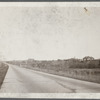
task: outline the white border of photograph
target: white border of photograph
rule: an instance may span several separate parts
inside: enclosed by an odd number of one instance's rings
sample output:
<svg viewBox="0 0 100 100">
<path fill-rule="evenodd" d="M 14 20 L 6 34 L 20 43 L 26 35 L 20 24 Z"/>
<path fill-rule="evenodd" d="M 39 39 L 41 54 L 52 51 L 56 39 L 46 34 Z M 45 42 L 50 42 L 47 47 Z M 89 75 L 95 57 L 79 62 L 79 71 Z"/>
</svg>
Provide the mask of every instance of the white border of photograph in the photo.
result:
<svg viewBox="0 0 100 100">
<path fill-rule="evenodd" d="M 71 98 L 75 98 L 79 99 L 77 98 L 86 99 L 100 99 L 100 93 L 0 93 L 0 97 L 3 98 L 69 98 L 67 99 Z M 68 7 L 100 7 L 100 2 L 0 2 L 0 7 L 45 7 L 43 6 L 47 7 L 45 6 L 49 7 L 56 6 L 65 7 L 63 6 Z"/>
</svg>

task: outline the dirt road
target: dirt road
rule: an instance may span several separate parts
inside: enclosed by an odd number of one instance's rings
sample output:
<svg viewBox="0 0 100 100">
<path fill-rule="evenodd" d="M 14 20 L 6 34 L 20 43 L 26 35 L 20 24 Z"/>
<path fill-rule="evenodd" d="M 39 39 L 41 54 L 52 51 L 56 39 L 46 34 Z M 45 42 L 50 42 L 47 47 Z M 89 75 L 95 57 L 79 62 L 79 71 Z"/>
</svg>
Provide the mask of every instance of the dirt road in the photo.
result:
<svg viewBox="0 0 100 100">
<path fill-rule="evenodd" d="M 50 74 L 45 73 L 32 70 L 24 68 L 21 68 L 17 66 L 11 65 L 9 65 L 9 68 L 4 81 L 2 86 L 0 90 L 0 93 L 100 93 L 100 84 L 78 80 L 64 77 Z"/>
</svg>

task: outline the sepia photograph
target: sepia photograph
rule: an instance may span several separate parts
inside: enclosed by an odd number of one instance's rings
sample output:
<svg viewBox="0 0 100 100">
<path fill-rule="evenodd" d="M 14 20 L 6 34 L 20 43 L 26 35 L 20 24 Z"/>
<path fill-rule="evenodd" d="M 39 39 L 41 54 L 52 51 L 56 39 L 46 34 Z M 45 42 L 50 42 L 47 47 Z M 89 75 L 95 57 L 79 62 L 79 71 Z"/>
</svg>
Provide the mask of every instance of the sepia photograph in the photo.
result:
<svg viewBox="0 0 100 100">
<path fill-rule="evenodd" d="M 31 3 L 0 3 L 0 97 L 8 96 L 9 97 L 12 95 L 17 95 L 17 97 L 45 97 L 43 96 L 56 98 L 59 97 L 78 97 L 82 98 L 89 97 L 96 97 L 96 96 L 100 98 L 100 39 L 100 3 L 72 3 L 64 2 L 66 3 L 54 2 L 56 3 L 50 2 L 35 2 Z"/>
</svg>

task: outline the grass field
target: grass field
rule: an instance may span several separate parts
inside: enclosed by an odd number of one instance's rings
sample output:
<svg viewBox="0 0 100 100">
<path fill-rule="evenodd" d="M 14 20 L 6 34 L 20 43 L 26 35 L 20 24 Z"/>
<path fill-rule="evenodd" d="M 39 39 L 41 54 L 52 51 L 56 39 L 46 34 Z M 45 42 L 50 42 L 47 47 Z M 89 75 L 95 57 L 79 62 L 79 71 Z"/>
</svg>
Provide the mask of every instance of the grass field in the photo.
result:
<svg viewBox="0 0 100 100">
<path fill-rule="evenodd" d="M 32 69 L 45 72 L 48 73 L 59 75 L 63 76 L 77 79 L 82 80 L 89 81 L 93 82 L 100 83 L 100 60 L 85 61 L 81 61 L 76 59 L 71 59 L 67 60 L 60 60 L 44 61 L 31 60 L 21 61 L 15 61 L 15 62 L 13 61 L 9 63 L 15 64 L 19 66 Z"/>
<path fill-rule="evenodd" d="M 8 69 L 8 65 L 6 65 L 1 62 L 0 63 L 0 88 L 2 84 L 6 74 Z"/>
<path fill-rule="evenodd" d="M 100 69 L 69 69 L 64 71 L 58 70 L 53 70 L 49 69 L 48 71 L 48 69 L 34 68 L 33 69 L 35 70 L 44 72 L 48 73 L 62 76 L 67 77 L 73 78 L 81 80 L 93 82 L 98 83 L 100 83 Z"/>
</svg>

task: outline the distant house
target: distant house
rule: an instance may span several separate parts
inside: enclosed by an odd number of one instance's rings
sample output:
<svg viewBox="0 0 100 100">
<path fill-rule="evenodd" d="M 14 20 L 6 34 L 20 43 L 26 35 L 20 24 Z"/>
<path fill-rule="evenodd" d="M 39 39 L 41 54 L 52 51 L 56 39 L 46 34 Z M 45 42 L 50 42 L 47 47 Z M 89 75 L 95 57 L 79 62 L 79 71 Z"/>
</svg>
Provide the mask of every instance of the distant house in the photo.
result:
<svg viewBox="0 0 100 100">
<path fill-rule="evenodd" d="M 83 58 L 83 62 L 85 62 L 93 64 L 97 66 L 98 64 L 100 67 L 100 59 L 95 59 L 92 57 L 87 56 Z"/>
<path fill-rule="evenodd" d="M 100 59 L 95 59 L 91 61 L 93 62 L 91 63 L 94 63 L 96 65 L 100 65 Z"/>
</svg>

